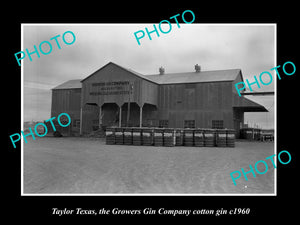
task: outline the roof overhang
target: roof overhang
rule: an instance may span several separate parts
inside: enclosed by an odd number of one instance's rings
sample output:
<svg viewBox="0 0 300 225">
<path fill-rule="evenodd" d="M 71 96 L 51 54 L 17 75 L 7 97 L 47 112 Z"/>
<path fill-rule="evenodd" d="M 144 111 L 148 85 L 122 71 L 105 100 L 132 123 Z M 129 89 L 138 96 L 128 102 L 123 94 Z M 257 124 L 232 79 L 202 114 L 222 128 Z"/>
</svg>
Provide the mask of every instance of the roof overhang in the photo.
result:
<svg viewBox="0 0 300 225">
<path fill-rule="evenodd" d="M 67 89 L 80 89 L 82 88 L 81 79 L 75 79 L 73 80 L 69 80 L 53 88 L 52 89 L 52 90 Z"/>
<path fill-rule="evenodd" d="M 239 109 L 240 110 L 244 112 L 268 112 L 268 110 L 263 106 L 245 97 L 241 96 L 241 97 L 235 94 L 234 93 L 233 100 L 233 108 Z"/>
</svg>

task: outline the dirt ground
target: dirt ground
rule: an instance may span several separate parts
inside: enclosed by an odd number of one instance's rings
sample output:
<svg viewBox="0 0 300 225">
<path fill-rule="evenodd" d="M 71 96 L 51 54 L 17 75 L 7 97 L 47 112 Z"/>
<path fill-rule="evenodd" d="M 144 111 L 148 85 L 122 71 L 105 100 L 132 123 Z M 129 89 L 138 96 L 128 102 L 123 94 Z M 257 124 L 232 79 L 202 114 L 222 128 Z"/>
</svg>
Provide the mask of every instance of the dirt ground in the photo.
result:
<svg viewBox="0 0 300 225">
<path fill-rule="evenodd" d="M 154 194 L 249 194 L 274 193 L 274 172 L 276 172 L 270 160 L 266 160 L 269 170 L 264 174 L 256 174 L 256 178 L 249 172 L 247 182 L 243 176 L 236 181 L 237 185 L 233 184 L 230 173 L 243 168 L 246 172 L 250 170 L 249 163 L 254 167 L 256 162 L 274 154 L 274 143 L 252 142 L 236 142 L 236 148 L 200 147 L 166 147 L 111 145 L 105 145 L 104 139 L 80 138 L 62 137 L 64 138 L 42 137 L 24 144 L 24 155 L 23 182 L 24 194 L 68 194 L 144 194 L 148 193 Z M 264 171 L 265 167 L 260 163 L 257 170 Z"/>
</svg>

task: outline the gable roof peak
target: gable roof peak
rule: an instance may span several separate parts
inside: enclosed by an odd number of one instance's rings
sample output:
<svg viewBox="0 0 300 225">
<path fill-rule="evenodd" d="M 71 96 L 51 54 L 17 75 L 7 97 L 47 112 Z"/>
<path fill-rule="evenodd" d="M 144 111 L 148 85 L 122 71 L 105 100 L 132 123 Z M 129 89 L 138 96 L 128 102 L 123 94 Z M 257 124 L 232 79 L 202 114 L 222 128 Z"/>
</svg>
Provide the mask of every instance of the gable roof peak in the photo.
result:
<svg viewBox="0 0 300 225">
<path fill-rule="evenodd" d="M 106 67 L 106 66 L 113 65 L 118 67 L 140 78 L 156 84 L 159 84 L 146 76 L 131 69 L 129 69 L 125 67 L 119 65 L 115 63 L 110 61 L 111 62 L 109 62 L 94 72 L 92 74 L 81 80 L 82 83 L 84 81 L 95 74 L 99 71 Z"/>
</svg>

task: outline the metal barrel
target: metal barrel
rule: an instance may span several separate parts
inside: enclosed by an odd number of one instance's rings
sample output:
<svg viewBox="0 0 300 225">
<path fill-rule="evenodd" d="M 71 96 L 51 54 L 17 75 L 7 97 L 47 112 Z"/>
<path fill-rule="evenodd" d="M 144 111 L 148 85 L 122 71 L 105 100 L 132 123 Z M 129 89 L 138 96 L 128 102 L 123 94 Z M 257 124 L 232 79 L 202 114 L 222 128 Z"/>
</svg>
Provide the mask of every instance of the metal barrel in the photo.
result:
<svg viewBox="0 0 300 225">
<path fill-rule="evenodd" d="M 132 135 L 133 145 L 134 145 L 138 146 L 142 144 L 141 128 L 132 128 Z"/>
<path fill-rule="evenodd" d="M 225 147 L 227 146 L 226 139 L 227 133 L 225 129 L 217 129 L 216 132 L 216 146 L 221 147 Z"/>
<path fill-rule="evenodd" d="M 193 146 L 194 144 L 194 129 L 184 129 L 184 145 L 187 146 Z"/>
<path fill-rule="evenodd" d="M 244 128 L 240 130 L 241 136 L 241 138 L 249 140 L 260 140 L 261 133 L 261 129 L 255 128 Z"/>
<path fill-rule="evenodd" d="M 253 129 L 254 135 L 253 133 L 254 140 L 259 140 L 258 136 L 259 132 L 259 130 L 257 129 Z"/>
<path fill-rule="evenodd" d="M 204 132 L 204 146 L 207 147 L 214 147 L 215 145 L 215 130 L 213 129 L 205 129 Z"/>
<path fill-rule="evenodd" d="M 124 143 L 124 131 L 123 133 L 124 128 L 115 128 L 115 144 L 119 145 L 123 145 Z"/>
<path fill-rule="evenodd" d="M 184 134 L 183 129 L 177 129 L 175 130 L 176 136 L 176 146 L 182 146 L 183 144 Z"/>
<path fill-rule="evenodd" d="M 140 129 L 142 130 L 142 144 L 148 146 L 152 146 L 154 141 L 153 140 L 153 128 L 144 128 Z"/>
<path fill-rule="evenodd" d="M 195 129 L 194 132 L 194 145 L 198 147 L 203 147 L 204 145 L 204 130 L 202 129 Z"/>
<path fill-rule="evenodd" d="M 132 129 L 132 128 L 127 127 L 123 129 L 125 130 L 123 132 L 124 138 L 124 144 L 127 145 L 131 145 L 133 144 Z"/>
<path fill-rule="evenodd" d="M 107 145 L 111 145 L 115 144 L 115 128 L 109 127 L 107 127 L 105 132 L 106 142 Z"/>
<path fill-rule="evenodd" d="M 246 132 L 246 139 L 248 140 L 252 140 L 253 138 L 253 130 L 251 129 L 247 129 Z"/>
<path fill-rule="evenodd" d="M 176 145 L 176 136 L 175 129 L 173 128 L 165 128 L 164 130 L 163 137 L 164 141 L 163 139 L 164 146 L 172 147 Z"/>
<path fill-rule="evenodd" d="M 253 129 L 251 128 L 244 128 L 242 129 L 241 130 L 241 136 L 243 139 L 252 140 L 254 135 L 253 134 Z"/>
<path fill-rule="evenodd" d="M 226 132 L 226 141 L 227 147 L 235 147 L 235 130 L 232 129 L 228 129 Z"/>
<path fill-rule="evenodd" d="M 246 135 L 245 130 L 243 127 L 241 130 L 240 128 L 240 138 L 242 139 L 246 139 Z"/>
<path fill-rule="evenodd" d="M 258 135 L 258 140 L 261 141 L 262 133 L 262 129 L 260 129 Z"/>
<path fill-rule="evenodd" d="M 154 146 L 163 146 L 163 137 L 164 129 L 162 128 L 155 128 L 154 131 Z"/>
<path fill-rule="evenodd" d="M 257 142 L 258 141 L 262 138 L 261 137 L 262 130 L 257 128 L 255 130 L 254 138 Z"/>
</svg>

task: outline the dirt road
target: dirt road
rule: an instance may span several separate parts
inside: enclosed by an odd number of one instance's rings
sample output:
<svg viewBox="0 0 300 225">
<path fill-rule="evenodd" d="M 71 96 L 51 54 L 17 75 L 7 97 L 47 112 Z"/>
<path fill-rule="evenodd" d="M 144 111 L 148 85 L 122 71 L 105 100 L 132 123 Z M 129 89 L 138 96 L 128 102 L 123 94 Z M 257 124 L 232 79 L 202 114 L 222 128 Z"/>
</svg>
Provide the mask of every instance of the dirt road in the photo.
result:
<svg viewBox="0 0 300 225">
<path fill-rule="evenodd" d="M 237 142 L 235 148 L 200 147 L 163 147 L 143 146 L 105 145 L 104 140 L 85 138 L 64 138 L 44 137 L 24 143 L 24 193 L 45 193 L 49 194 L 56 193 L 94 193 L 98 194 L 107 193 L 116 194 L 130 193 L 193 194 L 274 193 L 274 169 L 270 160 L 266 160 L 269 167 L 268 172 L 262 175 L 258 174 L 255 179 L 250 173 L 247 181 L 242 177 L 236 181 L 238 186 L 233 185 L 230 173 L 243 167 L 246 171 L 250 171 L 249 164 L 253 166 L 259 160 L 263 160 L 274 153 L 274 143 L 250 142 Z M 258 169 L 264 171 L 263 167 Z"/>
</svg>

